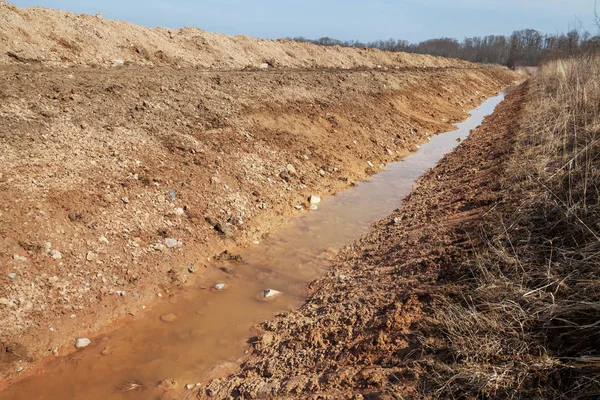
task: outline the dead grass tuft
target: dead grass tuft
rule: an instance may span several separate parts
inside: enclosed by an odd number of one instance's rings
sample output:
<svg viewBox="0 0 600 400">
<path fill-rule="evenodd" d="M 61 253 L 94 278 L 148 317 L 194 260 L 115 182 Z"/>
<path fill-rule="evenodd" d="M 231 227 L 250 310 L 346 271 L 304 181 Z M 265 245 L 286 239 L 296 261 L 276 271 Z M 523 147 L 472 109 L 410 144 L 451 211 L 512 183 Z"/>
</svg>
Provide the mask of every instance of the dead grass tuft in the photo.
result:
<svg viewBox="0 0 600 400">
<path fill-rule="evenodd" d="M 465 265 L 464 297 L 449 299 L 434 306 L 434 324 L 438 340 L 420 337 L 427 354 L 436 354 L 417 363 L 425 379 L 422 389 L 424 395 L 439 398 L 598 398 L 600 394 L 600 56 L 552 62 L 542 67 L 532 83 L 527 108 L 522 119 L 513 155 L 505 173 L 501 195 L 503 202 L 485 217 L 482 229 L 488 243 L 487 249 Z"/>
</svg>

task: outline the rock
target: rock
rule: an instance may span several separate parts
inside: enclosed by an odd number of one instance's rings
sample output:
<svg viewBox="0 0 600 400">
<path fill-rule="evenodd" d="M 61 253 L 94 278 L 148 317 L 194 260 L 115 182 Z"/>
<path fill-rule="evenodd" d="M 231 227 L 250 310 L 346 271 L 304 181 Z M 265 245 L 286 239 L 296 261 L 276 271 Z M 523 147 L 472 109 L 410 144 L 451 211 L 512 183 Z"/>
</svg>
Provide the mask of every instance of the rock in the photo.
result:
<svg viewBox="0 0 600 400">
<path fill-rule="evenodd" d="M 51 251 L 52 246 L 50 242 L 44 242 L 42 245 L 42 246 L 47 253 Z"/>
<path fill-rule="evenodd" d="M 272 289 L 268 289 L 264 290 L 264 298 L 269 299 L 269 298 L 273 298 L 282 294 L 282 293 L 276 290 Z"/>
<path fill-rule="evenodd" d="M 161 380 L 157 385 L 157 388 L 159 388 L 166 391 L 175 389 L 177 386 L 177 382 L 173 379 L 169 378 Z"/>
<path fill-rule="evenodd" d="M 223 283 L 219 283 L 215 285 L 214 288 L 219 291 L 224 290 L 226 287 L 227 286 Z"/>
<path fill-rule="evenodd" d="M 108 346 L 107 346 L 102 350 L 101 354 L 106 356 L 107 355 L 111 355 L 113 352 L 113 350 Z"/>
<path fill-rule="evenodd" d="M 102 14 L 98 13 L 96 14 L 95 15 L 95 16 L 97 19 L 102 20 L 103 18 Z"/>
<path fill-rule="evenodd" d="M 310 206 L 310 210 L 313 211 L 314 211 L 318 210 L 318 206 L 317 206 L 313 204 L 313 205 Z"/>
<path fill-rule="evenodd" d="M 172 313 L 170 314 L 166 314 L 161 316 L 160 319 L 164 322 L 173 322 L 177 319 L 177 315 Z"/>
<path fill-rule="evenodd" d="M 173 248 L 179 245 L 179 241 L 176 239 L 170 238 L 166 238 L 168 239 L 165 239 L 166 246 L 169 248 Z"/>
<path fill-rule="evenodd" d="M 129 199 L 127 197 L 123 197 L 122 199 L 121 197 L 121 200 L 124 204 L 128 204 L 129 203 Z"/>
<path fill-rule="evenodd" d="M 259 65 L 259 68 L 262 69 L 267 69 L 269 68 L 269 64 L 267 63 L 263 63 Z"/>
<path fill-rule="evenodd" d="M 175 210 L 175 214 L 178 216 L 182 216 L 186 213 L 185 212 L 183 208 L 178 208 Z"/>
<path fill-rule="evenodd" d="M 102 244 L 108 245 L 109 243 L 108 239 L 104 236 L 100 236 L 98 240 L 100 241 L 98 242 L 104 243 Z"/>
<path fill-rule="evenodd" d="M 174 189 L 170 189 L 169 192 L 169 197 L 171 200 L 175 200 L 176 198 L 176 194 Z"/>
<path fill-rule="evenodd" d="M 16 273 L 8 273 L 8 278 L 13 279 L 15 279 L 17 277 Z"/>
<path fill-rule="evenodd" d="M 0 298 L 0 305 L 4 305 L 6 306 L 10 304 L 10 301 L 6 298 Z"/>
<path fill-rule="evenodd" d="M 114 59 L 110 62 L 114 65 L 112 66 L 120 66 L 124 65 L 124 60 L 122 59 Z"/>
<path fill-rule="evenodd" d="M 219 222 L 215 225 L 214 229 L 221 233 L 222 234 L 227 237 L 233 237 L 234 235 L 233 231 L 230 225 L 225 223 Z"/>
<path fill-rule="evenodd" d="M 297 172 L 295 168 L 292 164 L 287 164 L 286 168 L 288 172 L 289 173 L 293 175 L 297 175 Z"/>
<path fill-rule="evenodd" d="M 327 174 L 326 173 L 323 169 L 319 169 L 318 174 L 322 177 L 323 177 Z"/>
<path fill-rule="evenodd" d="M 302 210 L 304 207 L 301 205 L 297 205 L 293 207 L 298 210 Z"/>
<path fill-rule="evenodd" d="M 370 161 L 367 162 L 367 163 L 370 168 L 373 168 L 374 166 L 372 162 Z"/>
<path fill-rule="evenodd" d="M 90 262 L 93 261 L 95 261 L 97 258 L 97 254 L 89 250 L 86 256 L 86 260 Z"/>
<path fill-rule="evenodd" d="M 51 257 L 56 260 L 62 259 L 62 253 L 60 251 L 56 250 L 51 250 L 50 253 Z"/>
<path fill-rule="evenodd" d="M 116 292 L 115 290 L 115 294 L 116 294 L 121 297 L 124 297 L 126 293 L 123 291 L 121 291 L 117 290 Z"/>
<path fill-rule="evenodd" d="M 28 258 L 23 256 L 20 256 L 16 254 L 14 255 L 13 256 L 13 260 L 21 262 L 27 262 L 28 260 Z"/>
<path fill-rule="evenodd" d="M 321 198 L 317 196 L 313 195 L 311 195 L 309 199 L 310 204 L 315 205 L 320 203 L 321 202 Z"/>
<path fill-rule="evenodd" d="M 402 220 L 400 217 L 394 217 L 393 221 L 395 225 L 396 224 L 397 225 L 398 223 L 399 225 Z"/>
<path fill-rule="evenodd" d="M 23 371 L 24 369 L 24 368 L 20 366 L 20 367 L 17 368 L 16 372 L 19 373 Z"/>
<path fill-rule="evenodd" d="M 186 387 L 187 390 L 193 390 L 191 389 L 195 388 L 196 384 L 187 384 Z"/>
<path fill-rule="evenodd" d="M 76 341 L 75 347 L 78 349 L 82 349 L 88 346 L 92 343 L 90 339 L 86 338 L 77 338 Z"/>
</svg>

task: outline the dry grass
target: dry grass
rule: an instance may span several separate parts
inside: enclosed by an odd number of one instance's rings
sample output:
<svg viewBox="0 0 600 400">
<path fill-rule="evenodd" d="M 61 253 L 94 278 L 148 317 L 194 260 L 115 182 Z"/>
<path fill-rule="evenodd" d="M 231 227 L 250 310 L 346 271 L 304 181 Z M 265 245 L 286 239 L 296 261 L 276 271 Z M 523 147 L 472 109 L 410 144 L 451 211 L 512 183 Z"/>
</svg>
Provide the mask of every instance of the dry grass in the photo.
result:
<svg viewBox="0 0 600 400">
<path fill-rule="evenodd" d="M 505 173 L 502 192 L 503 203 L 486 215 L 482 229 L 489 246 L 465 267 L 464 296 L 437 305 L 434 318 L 439 340 L 422 337 L 427 353 L 436 355 L 419 364 L 424 377 L 422 395 L 438 398 L 542 398 L 568 399 L 600 398 L 600 56 L 553 62 L 543 66 L 531 84 L 528 105 L 522 119 L 513 155 Z"/>
</svg>

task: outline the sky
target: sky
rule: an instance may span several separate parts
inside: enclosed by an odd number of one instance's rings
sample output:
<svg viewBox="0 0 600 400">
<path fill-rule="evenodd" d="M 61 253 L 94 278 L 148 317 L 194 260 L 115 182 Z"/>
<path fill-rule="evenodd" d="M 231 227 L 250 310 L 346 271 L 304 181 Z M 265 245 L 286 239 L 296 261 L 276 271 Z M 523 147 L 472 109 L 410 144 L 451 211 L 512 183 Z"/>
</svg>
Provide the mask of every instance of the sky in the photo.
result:
<svg viewBox="0 0 600 400">
<path fill-rule="evenodd" d="M 593 34 L 598 34 L 598 29 L 594 23 L 594 0 L 372 0 L 368 1 L 346 0 L 101 0 L 7 0 L 20 7 L 39 6 L 89 14 L 101 13 L 105 19 L 119 19 L 151 27 L 161 26 L 171 28 L 194 26 L 208 31 L 235 35 L 240 34 L 271 39 L 301 36 L 313 39 L 326 36 L 342 40 L 355 40 L 368 41 L 393 38 L 415 42 L 438 37 L 451 37 L 459 39 L 490 34 L 507 35 L 518 29 L 535 29 L 545 33 L 560 33 L 580 26 L 578 20 Z"/>
</svg>

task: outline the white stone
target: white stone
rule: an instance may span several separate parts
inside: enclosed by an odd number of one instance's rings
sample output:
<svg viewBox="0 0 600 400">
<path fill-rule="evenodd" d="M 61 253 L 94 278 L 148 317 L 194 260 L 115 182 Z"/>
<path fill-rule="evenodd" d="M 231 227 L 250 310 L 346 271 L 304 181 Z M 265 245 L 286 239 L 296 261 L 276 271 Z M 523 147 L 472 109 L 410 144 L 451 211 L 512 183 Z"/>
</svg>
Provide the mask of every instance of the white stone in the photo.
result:
<svg viewBox="0 0 600 400">
<path fill-rule="evenodd" d="M 11 279 L 15 279 L 17 277 L 16 273 L 8 273 L 8 277 Z"/>
<path fill-rule="evenodd" d="M 225 289 L 226 287 L 227 286 L 223 283 L 219 283 L 214 286 L 215 289 L 220 291 Z"/>
<path fill-rule="evenodd" d="M 89 250 L 86 256 L 86 260 L 90 262 L 96 260 L 97 258 L 97 256 L 94 252 L 90 251 Z"/>
<path fill-rule="evenodd" d="M 264 298 L 272 298 L 281 295 L 282 293 L 276 290 L 272 289 L 268 289 L 264 290 Z"/>
<path fill-rule="evenodd" d="M 98 240 L 100 240 L 98 241 L 107 245 L 109 244 L 109 243 L 108 239 L 104 236 L 100 236 Z"/>
<path fill-rule="evenodd" d="M 372 162 L 370 161 L 367 162 L 367 163 L 369 167 L 373 168 L 374 166 Z"/>
<path fill-rule="evenodd" d="M 51 257 L 56 260 L 62 259 L 62 253 L 60 251 L 56 250 L 51 250 L 50 253 Z"/>
<path fill-rule="evenodd" d="M 27 257 L 22 256 L 15 254 L 14 256 L 13 254 L 13 259 L 16 261 L 24 262 L 28 261 Z"/>
<path fill-rule="evenodd" d="M 191 390 L 194 388 L 195 388 L 196 385 L 194 384 L 187 384 L 186 387 L 186 389 Z"/>
<path fill-rule="evenodd" d="M 178 246 L 179 244 L 178 240 L 176 239 L 171 238 L 167 238 L 165 241 L 166 245 L 168 248 L 172 248 Z"/>
<path fill-rule="evenodd" d="M 178 216 L 182 216 L 185 213 L 183 208 L 178 208 L 175 210 L 175 214 Z"/>
<path fill-rule="evenodd" d="M 114 59 L 111 61 L 114 66 L 120 66 L 124 65 L 124 60 L 122 59 Z"/>
<path fill-rule="evenodd" d="M 78 349 L 82 349 L 90 345 L 91 344 L 91 340 L 87 338 L 77 338 L 76 341 L 75 347 Z"/>
<path fill-rule="evenodd" d="M 311 204 L 315 205 L 320 203 L 321 202 L 321 198 L 317 196 L 313 195 L 309 198 L 310 205 Z"/>
<path fill-rule="evenodd" d="M 264 63 L 260 64 L 259 68 L 262 69 L 267 69 L 269 68 L 269 64 L 267 63 Z"/>
<path fill-rule="evenodd" d="M 293 207 L 298 210 L 302 210 L 303 208 L 303 206 L 301 205 L 297 205 Z"/>
<path fill-rule="evenodd" d="M 313 211 L 314 211 L 318 210 L 318 206 L 317 206 L 313 204 L 313 205 L 310 206 L 310 210 Z"/>
</svg>

